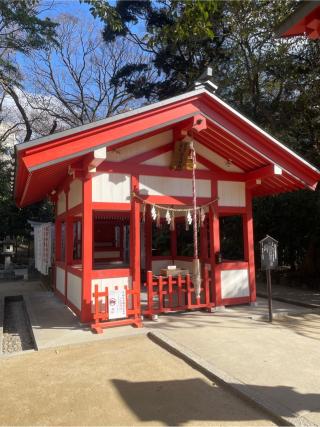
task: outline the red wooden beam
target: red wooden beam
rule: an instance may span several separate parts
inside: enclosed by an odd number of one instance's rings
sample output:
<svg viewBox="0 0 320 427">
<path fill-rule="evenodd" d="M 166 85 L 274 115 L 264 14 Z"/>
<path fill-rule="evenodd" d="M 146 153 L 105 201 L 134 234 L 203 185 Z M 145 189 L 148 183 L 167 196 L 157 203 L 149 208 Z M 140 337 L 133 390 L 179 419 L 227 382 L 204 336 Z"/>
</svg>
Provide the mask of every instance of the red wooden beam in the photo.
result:
<svg viewBox="0 0 320 427">
<path fill-rule="evenodd" d="M 246 173 L 246 180 L 249 181 L 258 179 L 270 176 L 277 175 L 282 175 L 282 169 L 276 165 L 272 164 L 269 164 L 269 165 L 262 167 L 252 171 Z"/>
<path fill-rule="evenodd" d="M 91 300 L 92 296 L 91 287 L 91 277 L 93 265 L 93 226 L 92 203 L 92 181 L 90 177 L 83 180 L 83 206 L 82 229 L 82 266 L 83 270 L 82 287 L 82 300 L 81 315 L 80 319 L 82 323 L 89 323 L 92 317 L 91 310 Z"/>
<path fill-rule="evenodd" d="M 218 202 L 216 202 L 210 206 L 209 215 L 210 244 L 210 252 L 211 274 L 212 279 L 211 281 L 213 292 L 214 303 L 217 307 L 222 305 L 221 294 L 221 276 L 220 271 L 215 267 L 217 266 L 216 259 L 216 255 L 220 250 L 220 228 L 219 223 Z M 212 180 L 212 199 L 217 198 L 218 192 L 217 185 L 217 181 Z"/>
</svg>

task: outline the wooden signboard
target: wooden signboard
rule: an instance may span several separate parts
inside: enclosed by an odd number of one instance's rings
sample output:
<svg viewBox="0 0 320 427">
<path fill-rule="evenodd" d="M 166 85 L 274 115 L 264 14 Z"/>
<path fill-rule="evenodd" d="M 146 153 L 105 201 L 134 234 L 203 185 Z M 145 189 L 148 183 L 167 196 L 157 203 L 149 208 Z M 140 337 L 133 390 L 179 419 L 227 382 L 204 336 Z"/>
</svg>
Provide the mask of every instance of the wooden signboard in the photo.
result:
<svg viewBox="0 0 320 427">
<path fill-rule="evenodd" d="M 124 288 L 119 288 L 121 289 L 113 290 L 109 290 L 108 293 L 108 304 L 109 320 L 113 319 L 124 318 L 127 316 L 126 311 L 126 289 Z"/>
<path fill-rule="evenodd" d="M 191 159 L 190 152 L 190 142 L 181 140 L 182 141 L 176 141 L 174 147 L 173 155 L 171 163 L 171 169 L 176 170 L 192 170 L 193 166 L 192 157 Z"/>
</svg>

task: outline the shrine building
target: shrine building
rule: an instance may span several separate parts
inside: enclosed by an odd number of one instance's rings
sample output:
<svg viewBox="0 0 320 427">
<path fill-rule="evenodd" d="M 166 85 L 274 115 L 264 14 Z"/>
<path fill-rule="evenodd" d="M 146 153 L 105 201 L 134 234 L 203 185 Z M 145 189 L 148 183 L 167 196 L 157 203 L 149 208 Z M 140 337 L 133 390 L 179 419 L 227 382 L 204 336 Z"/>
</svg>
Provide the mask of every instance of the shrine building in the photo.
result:
<svg viewBox="0 0 320 427">
<path fill-rule="evenodd" d="M 193 309 L 204 309 L 211 311 L 223 306 L 255 303 L 256 295 L 252 203 L 253 198 L 301 189 L 315 190 L 320 177 L 320 172 L 295 153 L 224 102 L 204 84 L 193 91 L 112 117 L 74 128 L 16 146 L 15 202 L 20 208 L 49 197 L 55 203 L 55 243 L 54 289 L 57 296 L 85 323 L 91 323 L 98 333 L 102 327 L 129 324 L 140 327 L 143 318 L 166 312 Z M 201 275 L 200 288 L 196 288 L 193 278 L 194 238 L 197 238 Z M 192 148 L 195 157 L 189 156 Z"/>
</svg>

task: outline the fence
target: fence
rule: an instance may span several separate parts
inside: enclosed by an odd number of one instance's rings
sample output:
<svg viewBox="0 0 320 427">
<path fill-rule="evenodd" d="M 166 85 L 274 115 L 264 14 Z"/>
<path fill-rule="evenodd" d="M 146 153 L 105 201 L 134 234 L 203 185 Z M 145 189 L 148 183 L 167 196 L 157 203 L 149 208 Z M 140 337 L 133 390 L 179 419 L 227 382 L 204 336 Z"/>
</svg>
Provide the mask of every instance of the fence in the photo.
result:
<svg viewBox="0 0 320 427">
<path fill-rule="evenodd" d="M 159 276 L 153 276 L 152 270 L 147 272 L 147 280 L 145 284 L 147 292 L 147 308 L 141 312 L 144 316 L 151 317 L 156 314 L 178 311 L 182 311 L 200 308 L 205 308 L 209 309 L 215 305 L 212 302 L 212 293 L 210 290 L 211 278 L 209 278 L 208 270 L 205 266 L 203 270 L 200 292 L 200 297 L 196 299 L 195 290 L 189 273 L 183 278 L 180 274 L 176 277 L 171 276 L 167 277 Z"/>
</svg>

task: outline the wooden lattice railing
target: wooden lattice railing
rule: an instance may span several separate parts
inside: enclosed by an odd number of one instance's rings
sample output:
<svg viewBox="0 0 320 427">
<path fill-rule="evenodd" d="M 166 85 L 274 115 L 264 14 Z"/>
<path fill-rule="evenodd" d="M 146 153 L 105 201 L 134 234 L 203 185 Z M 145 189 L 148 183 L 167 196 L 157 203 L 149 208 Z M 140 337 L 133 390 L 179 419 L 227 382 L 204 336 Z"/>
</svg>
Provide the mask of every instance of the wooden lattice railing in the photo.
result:
<svg viewBox="0 0 320 427">
<path fill-rule="evenodd" d="M 171 276 L 167 277 L 153 275 L 152 271 L 147 271 L 147 280 L 145 284 L 147 292 L 147 308 L 142 313 L 144 316 L 151 317 L 156 314 L 177 311 L 181 311 L 199 308 L 207 308 L 209 309 L 214 306 L 212 299 L 210 288 L 211 280 L 208 273 L 208 268 L 203 268 L 200 293 L 200 297 L 196 299 L 195 290 L 189 273 L 184 278 L 180 275 L 175 277 Z"/>
</svg>

